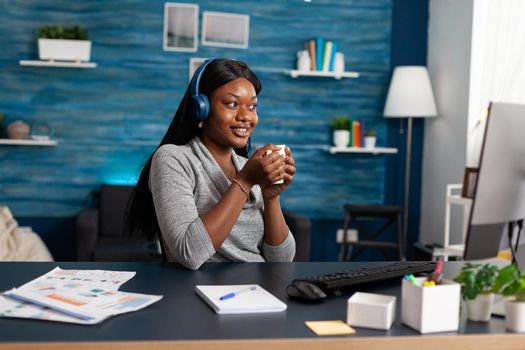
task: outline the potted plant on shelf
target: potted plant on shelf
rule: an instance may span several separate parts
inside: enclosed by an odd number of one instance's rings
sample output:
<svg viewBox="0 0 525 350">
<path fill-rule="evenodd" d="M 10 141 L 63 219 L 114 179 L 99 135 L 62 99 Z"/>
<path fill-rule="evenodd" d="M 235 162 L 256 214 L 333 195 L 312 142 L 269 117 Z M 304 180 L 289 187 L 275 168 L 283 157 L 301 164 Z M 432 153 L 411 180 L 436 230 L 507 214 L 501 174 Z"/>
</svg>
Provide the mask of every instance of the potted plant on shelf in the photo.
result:
<svg viewBox="0 0 525 350">
<path fill-rule="evenodd" d="M 345 116 L 336 116 L 333 120 L 331 125 L 333 130 L 333 142 L 336 147 L 347 147 L 350 141 L 350 130 L 349 132 L 350 123 L 349 118 Z"/>
<path fill-rule="evenodd" d="M 376 131 L 372 129 L 369 129 L 365 131 L 364 144 L 365 148 L 374 148 L 376 147 L 377 135 Z"/>
<path fill-rule="evenodd" d="M 525 271 L 520 272 L 518 268 L 514 263 L 501 269 L 494 285 L 494 291 L 505 296 L 505 308 L 506 328 L 511 331 L 516 332 L 525 332 Z"/>
<path fill-rule="evenodd" d="M 53 60 L 74 61 L 79 62 L 84 61 L 89 62 L 91 50 L 91 43 L 86 29 L 78 25 L 72 26 L 67 26 L 63 27 L 58 25 L 42 26 L 38 30 L 38 36 L 39 60 Z"/>
<path fill-rule="evenodd" d="M 461 285 L 461 294 L 467 305 L 467 311 L 468 319 L 474 321 L 489 321 L 491 316 L 493 300 L 494 300 L 494 287 L 499 271 L 498 267 L 490 264 L 476 264 L 466 263 L 462 268 L 460 274 L 453 280 Z"/>
</svg>

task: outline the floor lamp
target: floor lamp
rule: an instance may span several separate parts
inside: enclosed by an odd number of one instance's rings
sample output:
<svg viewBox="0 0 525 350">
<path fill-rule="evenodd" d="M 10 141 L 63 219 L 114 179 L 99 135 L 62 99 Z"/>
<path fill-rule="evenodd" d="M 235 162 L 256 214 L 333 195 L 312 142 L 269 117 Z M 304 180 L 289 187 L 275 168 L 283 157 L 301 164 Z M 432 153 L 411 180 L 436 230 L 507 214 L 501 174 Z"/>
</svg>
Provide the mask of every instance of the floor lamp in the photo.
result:
<svg viewBox="0 0 525 350">
<path fill-rule="evenodd" d="M 437 116 L 437 111 L 427 68 L 423 66 L 399 66 L 394 69 L 390 84 L 383 114 L 385 117 L 402 118 L 408 118 L 406 150 L 405 179 L 403 217 L 403 236 L 404 244 L 406 244 L 408 224 L 409 194 L 410 192 L 410 168 L 411 154 L 412 132 L 412 117 L 433 117 Z"/>
</svg>

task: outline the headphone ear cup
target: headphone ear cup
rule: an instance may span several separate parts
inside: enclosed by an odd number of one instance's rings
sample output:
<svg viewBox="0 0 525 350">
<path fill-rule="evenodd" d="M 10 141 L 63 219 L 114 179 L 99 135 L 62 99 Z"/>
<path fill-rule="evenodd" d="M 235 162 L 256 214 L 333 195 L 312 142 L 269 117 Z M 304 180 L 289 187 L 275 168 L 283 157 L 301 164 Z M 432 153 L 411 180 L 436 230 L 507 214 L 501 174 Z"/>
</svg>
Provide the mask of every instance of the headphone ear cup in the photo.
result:
<svg viewBox="0 0 525 350">
<path fill-rule="evenodd" d="M 194 114 L 197 121 L 204 121 L 207 119 L 209 112 L 210 109 L 209 105 L 209 101 L 206 95 L 195 95 L 197 96 L 193 96 Z"/>
</svg>

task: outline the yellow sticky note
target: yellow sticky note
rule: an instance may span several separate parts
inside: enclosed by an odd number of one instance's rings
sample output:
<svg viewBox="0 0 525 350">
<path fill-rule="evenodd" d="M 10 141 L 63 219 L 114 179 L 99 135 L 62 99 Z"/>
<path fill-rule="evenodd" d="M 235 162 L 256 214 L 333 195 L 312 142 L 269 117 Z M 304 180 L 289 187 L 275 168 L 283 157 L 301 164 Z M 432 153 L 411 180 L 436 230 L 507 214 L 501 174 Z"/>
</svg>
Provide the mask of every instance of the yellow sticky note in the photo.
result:
<svg viewBox="0 0 525 350">
<path fill-rule="evenodd" d="M 333 321 L 305 321 L 306 326 L 310 328 L 312 331 L 318 335 L 335 335 L 354 334 L 356 331 L 345 323 L 339 320 L 335 320 Z"/>
</svg>

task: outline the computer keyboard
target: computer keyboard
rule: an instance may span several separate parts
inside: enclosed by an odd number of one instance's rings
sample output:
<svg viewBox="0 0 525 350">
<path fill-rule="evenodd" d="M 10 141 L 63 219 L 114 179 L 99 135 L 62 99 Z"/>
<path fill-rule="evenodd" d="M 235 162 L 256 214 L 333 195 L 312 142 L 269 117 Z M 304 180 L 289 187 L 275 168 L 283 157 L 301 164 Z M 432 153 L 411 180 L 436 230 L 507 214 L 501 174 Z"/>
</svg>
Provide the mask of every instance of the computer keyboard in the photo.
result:
<svg viewBox="0 0 525 350">
<path fill-rule="evenodd" d="M 295 279 L 292 283 L 298 281 L 304 281 L 315 285 L 326 292 L 339 290 L 348 287 L 353 287 L 364 284 L 393 278 L 402 277 L 407 274 L 427 273 L 435 271 L 437 263 L 432 261 L 412 261 L 408 262 L 396 262 L 378 266 L 364 267 L 358 269 L 331 273 L 309 277 Z"/>
</svg>

